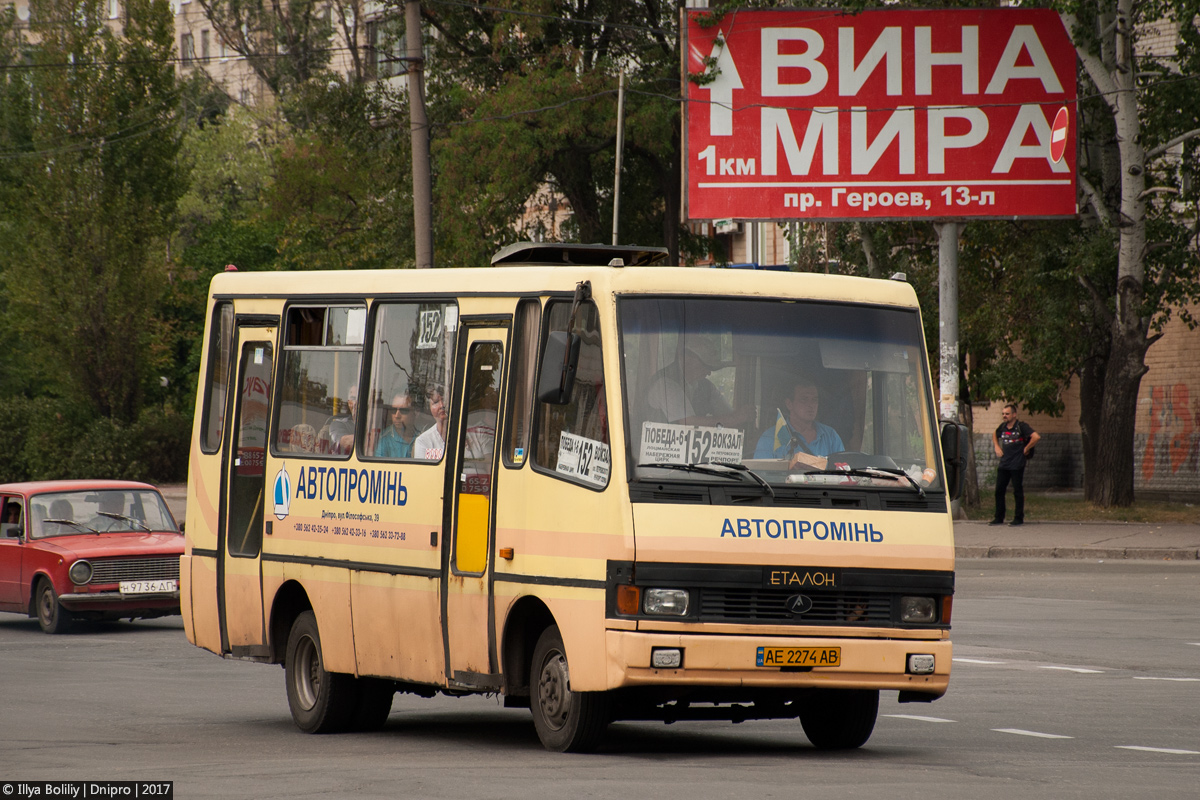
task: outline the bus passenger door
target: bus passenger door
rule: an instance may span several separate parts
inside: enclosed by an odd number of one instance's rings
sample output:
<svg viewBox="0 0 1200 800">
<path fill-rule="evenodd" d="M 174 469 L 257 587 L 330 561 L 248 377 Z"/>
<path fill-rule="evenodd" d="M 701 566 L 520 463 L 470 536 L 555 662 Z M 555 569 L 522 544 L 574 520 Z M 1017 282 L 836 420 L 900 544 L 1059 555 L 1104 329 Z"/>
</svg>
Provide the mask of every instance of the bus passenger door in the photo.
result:
<svg viewBox="0 0 1200 800">
<path fill-rule="evenodd" d="M 504 351 L 508 336 L 507 328 L 471 327 L 465 321 L 466 363 L 454 392 L 456 435 L 453 502 L 448 548 L 450 564 L 443 572 L 444 629 L 448 679 L 453 683 L 477 687 L 500 684 L 495 654 L 495 634 L 491 584 L 493 529 L 494 524 L 496 447 L 503 379 Z"/>
<path fill-rule="evenodd" d="M 275 329 L 238 326 L 236 340 L 239 356 L 235 386 L 237 387 L 222 479 L 222 497 L 225 513 L 221 515 L 218 531 L 218 599 L 222 652 L 248 656 L 266 655 L 261 572 L 261 554 L 264 524 L 266 455 L 268 443 Z"/>
</svg>

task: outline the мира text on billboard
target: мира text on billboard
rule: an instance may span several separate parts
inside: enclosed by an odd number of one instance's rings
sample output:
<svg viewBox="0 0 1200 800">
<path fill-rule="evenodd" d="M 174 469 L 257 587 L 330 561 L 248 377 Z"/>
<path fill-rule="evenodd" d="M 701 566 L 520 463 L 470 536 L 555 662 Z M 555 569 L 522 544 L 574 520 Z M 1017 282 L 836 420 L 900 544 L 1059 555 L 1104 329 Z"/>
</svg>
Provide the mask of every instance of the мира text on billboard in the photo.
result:
<svg viewBox="0 0 1200 800">
<path fill-rule="evenodd" d="M 693 219 L 868 219 L 1062 217 L 1076 214 L 1075 52 L 1059 15 L 1047 9 L 1004 9 L 970 10 L 882 10 L 851 14 L 835 11 L 732 11 L 717 15 L 696 9 L 687 12 L 685 154 L 687 218 Z"/>
</svg>

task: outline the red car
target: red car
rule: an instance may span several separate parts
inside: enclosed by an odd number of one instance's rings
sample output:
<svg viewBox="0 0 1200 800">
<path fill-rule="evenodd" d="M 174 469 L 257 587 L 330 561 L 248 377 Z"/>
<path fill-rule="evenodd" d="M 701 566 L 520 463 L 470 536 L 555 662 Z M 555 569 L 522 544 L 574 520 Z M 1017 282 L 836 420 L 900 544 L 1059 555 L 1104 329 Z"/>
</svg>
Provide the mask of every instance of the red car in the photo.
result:
<svg viewBox="0 0 1200 800">
<path fill-rule="evenodd" d="M 0 610 L 36 616 L 43 632 L 63 633 L 75 619 L 147 618 L 180 614 L 179 561 L 184 549 L 184 538 L 164 499 L 152 485 L 125 481 L 54 481 L 0 484 Z"/>
</svg>

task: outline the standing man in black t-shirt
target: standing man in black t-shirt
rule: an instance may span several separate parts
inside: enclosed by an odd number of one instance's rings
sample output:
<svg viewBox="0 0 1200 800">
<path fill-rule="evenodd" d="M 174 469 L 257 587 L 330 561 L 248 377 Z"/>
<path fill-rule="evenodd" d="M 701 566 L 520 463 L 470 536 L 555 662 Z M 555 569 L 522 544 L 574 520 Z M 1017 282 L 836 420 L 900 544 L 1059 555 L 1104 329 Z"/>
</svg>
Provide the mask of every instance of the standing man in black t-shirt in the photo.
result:
<svg viewBox="0 0 1200 800">
<path fill-rule="evenodd" d="M 1002 413 L 1003 421 L 992 435 L 996 456 L 1000 459 L 995 494 L 995 516 L 989 525 L 999 525 L 1004 523 L 1006 513 L 1005 496 L 1009 481 L 1013 484 L 1015 507 L 1014 516 L 1011 525 L 1022 525 L 1024 521 L 1024 503 L 1023 478 L 1027 457 L 1041 437 L 1026 423 L 1018 420 L 1016 405 L 1011 403 L 1005 405 Z"/>
</svg>

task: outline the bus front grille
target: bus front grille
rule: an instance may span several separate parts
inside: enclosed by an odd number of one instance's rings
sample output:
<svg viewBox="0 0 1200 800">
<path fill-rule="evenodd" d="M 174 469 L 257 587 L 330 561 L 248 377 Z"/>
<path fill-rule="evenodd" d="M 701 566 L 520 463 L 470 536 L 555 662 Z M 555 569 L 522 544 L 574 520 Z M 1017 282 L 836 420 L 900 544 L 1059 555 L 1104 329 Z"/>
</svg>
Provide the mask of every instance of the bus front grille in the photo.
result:
<svg viewBox="0 0 1200 800">
<path fill-rule="evenodd" d="M 788 607 L 788 599 L 797 593 L 776 590 L 724 588 L 702 590 L 700 604 L 700 620 L 704 622 L 738 622 L 809 625 L 887 625 L 892 623 L 892 595 L 887 593 L 853 592 L 809 592 L 804 594 L 811 602 L 811 608 L 801 613 L 793 613 Z"/>
</svg>

